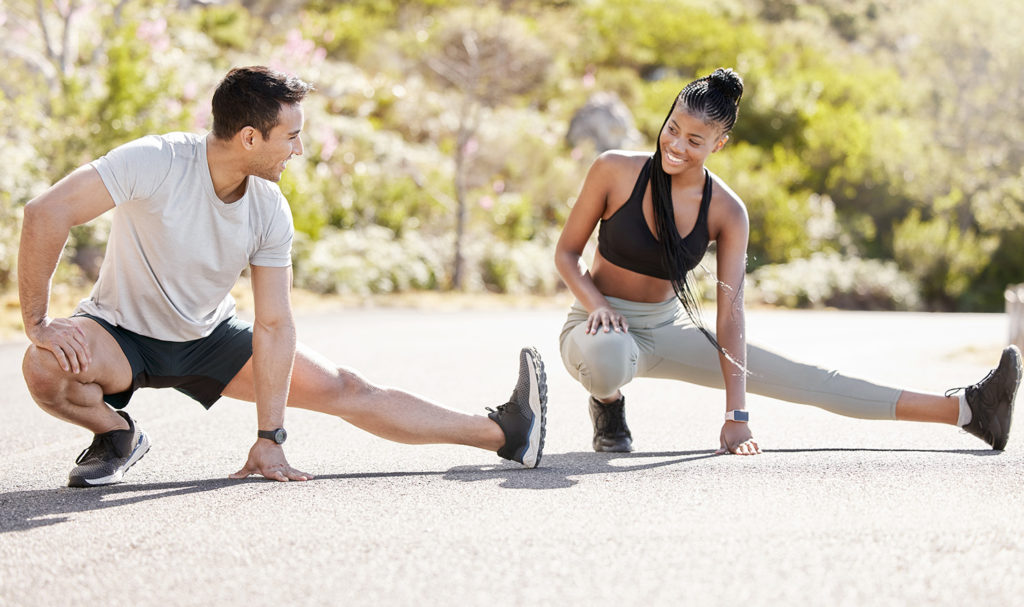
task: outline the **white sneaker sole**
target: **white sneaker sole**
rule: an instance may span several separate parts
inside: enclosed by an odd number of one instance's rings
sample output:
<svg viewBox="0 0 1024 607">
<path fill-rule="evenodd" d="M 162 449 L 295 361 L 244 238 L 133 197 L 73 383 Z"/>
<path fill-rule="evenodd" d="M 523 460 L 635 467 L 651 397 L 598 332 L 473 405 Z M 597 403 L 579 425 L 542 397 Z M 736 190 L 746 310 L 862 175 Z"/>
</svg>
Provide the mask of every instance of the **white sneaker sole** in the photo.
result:
<svg viewBox="0 0 1024 607">
<path fill-rule="evenodd" d="M 522 464 L 530 469 L 538 466 L 541 460 L 546 432 L 546 407 L 547 395 L 546 376 L 543 363 L 538 352 L 533 347 L 526 350 L 530 375 L 530 382 L 529 403 L 533 416 L 529 434 L 529 440 L 525 451 L 522 456 Z"/>
</svg>

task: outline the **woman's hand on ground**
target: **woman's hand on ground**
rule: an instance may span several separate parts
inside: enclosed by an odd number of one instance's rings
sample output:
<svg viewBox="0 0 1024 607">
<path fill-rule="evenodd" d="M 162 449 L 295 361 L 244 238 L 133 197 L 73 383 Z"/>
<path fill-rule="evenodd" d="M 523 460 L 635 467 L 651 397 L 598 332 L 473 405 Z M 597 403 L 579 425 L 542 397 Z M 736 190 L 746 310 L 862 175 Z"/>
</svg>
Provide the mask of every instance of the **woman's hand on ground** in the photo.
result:
<svg viewBox="0 0 1024 607">
<path fill-rule="evenodd" d="M 612 330 L 616 332 L 628 332 L 628 323 L 626 319 L 623 315 L 612 308 L 608 307 L 600 307 L 591 312 L 587 319 L 586 334 L 596 334 L 600 328 L 606 333 Z"/>
<path fill-rule="evenodd" d="M 754 438 L 748 424 L 742 422 L 726 421 L 723 426 L 720 435 L 720 447 L 715 454 L 722 454 L 729 453 L 741 455 L 754 455 L 763 453 Z"/>
</svg>

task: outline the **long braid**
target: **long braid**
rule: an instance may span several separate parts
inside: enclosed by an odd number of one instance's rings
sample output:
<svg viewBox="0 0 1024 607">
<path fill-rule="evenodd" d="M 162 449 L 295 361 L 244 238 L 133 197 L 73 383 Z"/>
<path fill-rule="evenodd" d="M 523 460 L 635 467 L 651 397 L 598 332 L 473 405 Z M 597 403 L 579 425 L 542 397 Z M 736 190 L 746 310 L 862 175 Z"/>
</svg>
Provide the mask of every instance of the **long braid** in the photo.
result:
<svg viewBox="0 0 1024 607">
<path fill-rule="evenodd" d="M 650 179 L 656 234 L 662 250 L 662 260 L 669 273 L 673 290 L 688 316 L 694 324 L 717 350 L 731 360 L 731 356 L 723 349 L 702 321 L 700 300 L 695 293 L 691 273 L 686 269 L 696 267 L 699 263 L 683 245 L 683 241 L 675 222 L 671 190 L 671 177 L 663 171 L 661 145 L 658 145 L 653 159 L 653 167 Z M 714 73 L 689 83 L 675 99 L 662 127 L 662 131 L 679 102 L 692 114 L 710 122 L 719 123 L 727 134 L 734 124 L 738 113 L 738 104 L 743 92 L 742 79 L 730 69 L 718 68 Z"/>
</svg>

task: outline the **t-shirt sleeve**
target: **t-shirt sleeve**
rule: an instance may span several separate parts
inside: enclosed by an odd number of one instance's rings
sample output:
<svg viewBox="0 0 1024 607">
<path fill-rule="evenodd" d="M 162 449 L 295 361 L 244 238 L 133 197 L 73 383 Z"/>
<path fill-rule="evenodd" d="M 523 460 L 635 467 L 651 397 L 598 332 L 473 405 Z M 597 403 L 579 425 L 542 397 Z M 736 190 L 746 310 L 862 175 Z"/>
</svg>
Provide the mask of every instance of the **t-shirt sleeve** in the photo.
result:
<svg viewBox="0 0 1024 607">
<path fill-rule="evenodd" d="M 287 267 L 291 265 L 291 250 L 294 233 L 294 225 L 290 209 L 284 196 L 278 192 L 278 204 L 265 225 L 261 240 L 261 244 L 249 260 L 251 265 L 271 267 Z"/>
<path fill-rule="evenodd" d="M 116 205 L 132 200 L 149 198 L 166 179 L 173 156 L 173 151 L 159 136 L 146 136 L 115 148 L 102 157 L 90 163 L 97 171 Z"/>
</svg>

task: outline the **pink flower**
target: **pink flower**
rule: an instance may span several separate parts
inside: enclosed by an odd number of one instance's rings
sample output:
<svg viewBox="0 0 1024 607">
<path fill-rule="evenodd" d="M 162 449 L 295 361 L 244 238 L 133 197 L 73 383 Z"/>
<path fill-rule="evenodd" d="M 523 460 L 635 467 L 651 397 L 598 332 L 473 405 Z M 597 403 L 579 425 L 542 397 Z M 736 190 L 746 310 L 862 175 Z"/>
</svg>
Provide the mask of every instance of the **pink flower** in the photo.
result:
<svg viewBox="0 0 1024 607">
<path fill-rule="evenodd" d="M 321 144 L 320 156 L 323 161 L 329 161 L 339 146 L 339 141 L 332 129 L 324 128 L 319 131 L 319 141 Z"/>
<path fill-rule="evenodd" d="M 167 28 L 167 22 L 162 17 L 154 20 L 140 22 L 136 30 L 136 35 L 139 40 L 147 43 L 154 52 L 162 52 L 170 48 L 170 41 L 166 34 Z"/>
</svg>

